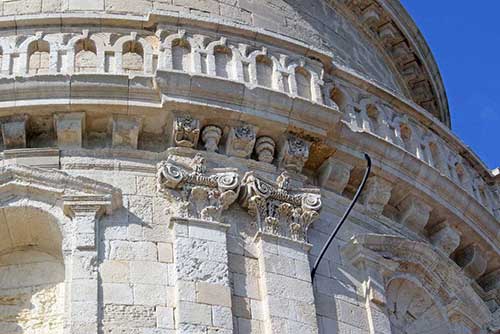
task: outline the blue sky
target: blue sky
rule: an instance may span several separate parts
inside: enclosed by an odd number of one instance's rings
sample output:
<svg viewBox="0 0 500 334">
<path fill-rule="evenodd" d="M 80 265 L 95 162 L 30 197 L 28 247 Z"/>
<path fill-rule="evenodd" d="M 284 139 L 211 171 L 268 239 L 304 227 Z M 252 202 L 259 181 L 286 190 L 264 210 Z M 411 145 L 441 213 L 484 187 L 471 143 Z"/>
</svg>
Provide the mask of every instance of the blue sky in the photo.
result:
<svg viewBox="0 0 500 334">
<path fill-rule="evenodd" d="M 400 0 L 416 22 L 430 46 L 436 59 L 443 78 L 449 101 L 452 120 L 452 130 L 469 146 L 477 153 L 490 169 L 500 167 L 500 24 L 497 16 L 500 11 L 500 0 L 482 0 L 476 3 L 469 1 L 443 0 Z"/>
</svg>

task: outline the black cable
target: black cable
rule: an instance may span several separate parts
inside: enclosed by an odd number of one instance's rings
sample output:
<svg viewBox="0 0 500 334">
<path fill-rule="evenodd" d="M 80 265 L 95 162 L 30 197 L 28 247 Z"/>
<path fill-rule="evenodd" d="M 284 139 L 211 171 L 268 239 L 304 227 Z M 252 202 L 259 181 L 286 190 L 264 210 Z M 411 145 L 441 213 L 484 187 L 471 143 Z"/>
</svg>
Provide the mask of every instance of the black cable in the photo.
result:
<svg viewBox="0 0 500 334">
<path fill-rule="evenodd" d="M 338 232 L 344 223 L 349 214 L 356 203 L 366 183 L 368 178 L 371 171 L 371 159 L 368 154 L 364 153 L 364 156 L 367 162 L 367 165 L 365 173 L 361 183 L 351 203 L 341 219 L 333 231 L 328 240 L 322 249 L 312 269 L 311 274 L 312 281 L 314 281 L 316 271 L 324 255 Z"/>
</svg>

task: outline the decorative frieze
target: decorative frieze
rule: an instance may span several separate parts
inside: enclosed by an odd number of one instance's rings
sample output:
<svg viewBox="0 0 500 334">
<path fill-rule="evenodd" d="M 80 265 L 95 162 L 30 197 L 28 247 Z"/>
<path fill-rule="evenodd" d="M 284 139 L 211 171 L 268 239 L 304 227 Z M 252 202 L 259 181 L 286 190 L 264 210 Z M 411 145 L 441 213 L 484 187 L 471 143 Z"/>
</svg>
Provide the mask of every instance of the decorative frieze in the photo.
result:
<svg viewBox="0 0 500 334">
<path fill-rule="evenodd" d="M 265 136 L 264 136 L 257 138 L 257 140 L 255 146 L 255 150 L 257 157 L 258 161 L 260 161 L 268 163 L 272 163 L 274 159 L 275 150 L 275 146 L 276 146 L 275 142 L 271 137 Z"/>
<path fill-rule="evenodd" d="M 222 213 L 225 210 L 235 201 L 238 196 L 240 181 L 239 175 L 231 171 L 219 172 L 212 174 L 208 174 L 205 164 L 205 160 L 202 156 L 198 154 L 192 160 L 189 166 L 183 166 L 174 162 L 169 160 L 158 163 L 157 184 L 159 192 L 164 192 L 168 189 L 175 189 L 180 191 L 180 206 L 178 216 L 188 218 L 197 218 L 209 221 L 219 221 Z"/>
<path fill-rule="evenodd" d="M 2 123 L 2 133 L 4 145 L 5 149 L 9 149 L 26 148 L 26 129 L 27 117 L 11 118 Z"/>
<path fill-rule="evenodd" d="M 197 146 L 199 138 L 200 132 L 200 124 L 199 120 L 195 119 L 190 116 L 182 116 L 176 118 L 174 122 L 172 138 L 173 144 L 174 146 L 185 147 L 193 148 Z"/>
<path fill-rule="evenodd" d="M 202 140 L 204 144 L 205 149 L 210 152 L 217 152 L 219 143 L 222 136 L 222 131 L 220 127 L 213 125 L 209 125 L 204 128 L 202 132 Z"/>
<path fill-rule="evenodd" d="M 242 126 L 232 127 L 228 135 L 226 143 L 226 155 L 233 156 L 243 158 L 248 158 L 251 154 L 253 150 L 256 140 L 256 127 L 249 125 L 244 125 Z"/>
<path fill-rule="evenodd" d="M 307 141 L 293 135 L 289 135 L 286 139 L 283 145 L 280 155 L 280 167 L 293 172 L 300 173 L 309 157 L 310 146 L 310 142 Z"/>
<path fill-rule="evenodd" d="M 289 186 L 290 181 L 286 172 L 282 173 L 277 179 L 275 183 L 259 177 L 252 172 L 248 172 L 242 179 L 242 190 L 240 198 L 240 204 L 255 218 L 259 230 L 268 233 L 302 241 L 306 240 L 307 232 L 309 227 L 319 216 L 319 212 L 321 208 L 321 197 L 317 189 L 299 189 L 293 192 Z"/>
</svg>

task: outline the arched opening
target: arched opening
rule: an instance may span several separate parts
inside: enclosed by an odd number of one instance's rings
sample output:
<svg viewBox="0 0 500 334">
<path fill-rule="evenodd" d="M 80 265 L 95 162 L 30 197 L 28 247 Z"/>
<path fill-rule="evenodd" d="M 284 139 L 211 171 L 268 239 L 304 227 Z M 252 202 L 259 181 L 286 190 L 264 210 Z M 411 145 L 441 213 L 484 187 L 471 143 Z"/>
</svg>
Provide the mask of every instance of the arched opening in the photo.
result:
<svg viewBox="0 0 500 334">
<path fill-rule="evenodd" d="M 191 65 L 190 52 L 191 52 L 189 43 L 187 41 L 180 39 L 176 39 L 172 44 L 172 68 L 175 70 L 189 72 Z"/>
<path fill-rule="evenodd" d="M 420 286 L 413 282 L 405 279 L 393 279 L 389 284 L 386 290 L 387 296 L 387 306 L 393 334 L 447 334 L 451 333 L 450 326 L 438 305 L 427 291 Z"/>
<path fill-rule="evenodd" d="M 295 71 L 295 75 L 297 90 L 297 95 L 306 99 L 311 99 L 311 76 L 309 72 L 305 69 L 301 67 L 297 67 Z"/>
<path fill-rule="evenodd" d="M 38 209 L 27 207 L 11 207 L 0 209 L 0 333 L 17 333 L 34 334 L 43 333 L 60 334 L 63 330 L 64 319 L 65 283 L 65 274 L 62 250 L 62 235 L 54 217 Z"/>
<path fill-rule="evenodd" d="M 48 42 L 43 40 L 40 40 L 31 42 L 28 48 L 28 73 L 31 74 L 48 73 L 49 69 L 50 57 L 50 47 Z"/>
<path fill-rule="evenodd" d="M 93 40 L 86 38 L 88 39 L 82 39 L 77 42 L 75 46 L 75 72 L 97 72 L 97 52 L 95 43 Z"/>
<path fill-rule="evenodd" d="M 273 67 L 272 62 L 269 57 L 262 55 L 256 56 L 256 74 L 257 84 L 265 87 L 272 88 L 273 84 L 272 85 Z"/>
<path fill-rule="evenodd" d="M 226 78 L 230 78 L 231 72 L 231 67 L 230 69 L 231 61 L 231 51 L 228 47 L 219 46 L 214 49 L 215 66 L 216 76 Z"/>
<path fill-rule="evenodd" d="M 124 43 L 122 51 L 122 68 L 125 73 L 144 73 L 144 53 L 142 45 L 140 43 L 133 41 L 128 42 Z"/>
</svg>

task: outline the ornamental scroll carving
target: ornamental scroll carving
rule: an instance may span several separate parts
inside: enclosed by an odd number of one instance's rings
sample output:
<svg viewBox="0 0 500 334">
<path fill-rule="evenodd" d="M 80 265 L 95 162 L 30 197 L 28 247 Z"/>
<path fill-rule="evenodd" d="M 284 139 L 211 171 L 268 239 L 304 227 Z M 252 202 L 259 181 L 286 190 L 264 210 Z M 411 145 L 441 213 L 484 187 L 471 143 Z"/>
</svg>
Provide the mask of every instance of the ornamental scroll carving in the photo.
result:
<svg viewBox="0 0 500 334">
<path fill-rule="evenodd" d="M 250 215 L 256 218 L 257 226 L 260 231 L 301 241 L 306 241 L 307 231 L 310 226 L 319 216 L 319 212 L 321 208 L 321 198 L 319 193 L 314 193 L 314 189 L 305 190 L 303 189 L 299 192 L 293 192 L 289 186 L 289 178 L 286 172 L 280 175 L 275 182 L 268 181 L 255 175 L 253 172 L 249 172 L 243 177 L 240 198 L 240 202 L 241 206 L 247 209 Z"/>
<path fill-rule="evenodd" d="M 196 155 L 188 166 L 183 166 L 172 161 L 167 160 L 159 163 L 157 175 L 158 187 L 158 191 L 165 192 L 169 189 L 180 191 L 180 199 L 181 203 L 178 214 L 182 217 L 196 218 L 209 221 L 220 221 L 222 212 L 227 209 L 236 200 L 238 196 L 240 185 L 240 179 L 237 173 L 227 171 L 210 174 L 207 171 L 204 158 L 200 155 Z"/>
</svg>

